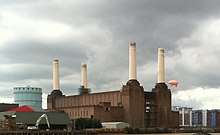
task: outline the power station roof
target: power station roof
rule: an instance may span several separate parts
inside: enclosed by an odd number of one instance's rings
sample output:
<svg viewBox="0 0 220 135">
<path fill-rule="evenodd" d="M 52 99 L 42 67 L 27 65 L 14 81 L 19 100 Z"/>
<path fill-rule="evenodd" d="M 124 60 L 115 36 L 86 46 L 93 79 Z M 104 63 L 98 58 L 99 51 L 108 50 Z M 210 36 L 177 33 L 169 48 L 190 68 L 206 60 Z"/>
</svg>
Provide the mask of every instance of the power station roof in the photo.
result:
<svg viewBox="0 0 220 135">
<path fill-rule="evenodd" d="M 33 125 L 35 125 L 39 117 L 43 115 L 41 114 L 47 114 L 48 120 L 50 125 L 53 126 L 65 126 L 71 123 L 66 113 L 56 112 L 0 112 L 0 121 L 3 121 L 7 118 L 4 116 L 11 116 L 15 118 L 15 120 L 16 124 Z M 47 124 L 45 118 L 42 118 L 42 119 L 39 124 L 39 126 L 41 125 L 45 125 Z"/>
<path fill-rule="evenodd" d="M 46 114 L 48 118 L 50 124 L 57 125 L 65 125 L 69 123 L 70 123 L 70 121 L 66 113 L 54 112 L 16 112 L 16 123 L 21 123 L 29 125 L 31 124 L 35 124 L 37 120 L 42 114 Z M 40 123 L 41 124 L 46 124 L 46 122 L 45 118 L 43 118 Z"/>
<path fill-rule="evenodd" d="M 20 107 L 15 108 L 13 109 L 7 111 L 9 112 L 35 112 L 33 109 L 27 106 L 22 106 Z"/>
</svg>

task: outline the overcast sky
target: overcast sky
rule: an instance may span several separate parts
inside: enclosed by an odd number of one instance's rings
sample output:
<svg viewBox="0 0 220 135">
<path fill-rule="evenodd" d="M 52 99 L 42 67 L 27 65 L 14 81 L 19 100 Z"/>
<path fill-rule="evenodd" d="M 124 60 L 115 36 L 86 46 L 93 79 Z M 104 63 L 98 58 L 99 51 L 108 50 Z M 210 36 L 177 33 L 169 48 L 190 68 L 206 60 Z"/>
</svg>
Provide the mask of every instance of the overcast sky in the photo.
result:
<svg viewBox="0 0 220 135">
<path fill-rule="evenodd" d="M 193 109 L 220 109 L 220 10 L 220 0 L 214 0 L 138 0 L 86 0 L 80 1 L 74 0 L 9 0 L 0 0 L 0 101 L 5 103 L 9 102 L 13 102 L 13 87 L 24 86 L 29 85 L 33 87 L 39 87 L 43 89 L 43 107 L 46 108 L 46 97 L 52 90 L 52 61 L 57 58 L 60 62 L 60 83 L 63 94 L 68 95 L 77 94 L 80 86 L 81 64 L 86 62 L 88 69 L 88 86 L 94 92 L 102 91 L 119 90 L 128 80 L 128 47 L 131 42 L 136 42 L 137 46 L 137 58 L 138 80 L 146 91 L 150 91 L 154 87 L 157 80 L 157 49 L 161 47 L 165 49 L 165 78 L 166 82 L 173 79 L 178 80 L 179 84 L 178 88 L 169 86 L 172 92 L 172 104 L 180 106 L 193 107 Z"/>
</svg>

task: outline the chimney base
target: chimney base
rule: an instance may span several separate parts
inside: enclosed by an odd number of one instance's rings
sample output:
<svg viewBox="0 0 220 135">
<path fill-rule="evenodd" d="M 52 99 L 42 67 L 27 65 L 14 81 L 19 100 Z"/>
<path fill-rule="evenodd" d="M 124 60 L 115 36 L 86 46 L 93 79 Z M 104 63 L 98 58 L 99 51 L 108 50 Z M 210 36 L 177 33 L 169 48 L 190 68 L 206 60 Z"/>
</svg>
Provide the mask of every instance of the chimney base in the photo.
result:
<svg viewBox="0 0 220 135">
<path fill-rule="evenodd" d="M 61 91 L 59 90 L 54 90 L 51 92 L 51 96 L 62 96 L 63 95 Z"/>
<path fill-rule="evenodd" d="M 127 81 L 126 85 L 129 85 L 140 86 L 140 84 L 138 80 L 134 79 L 131 79 Z"/>
<path fill-rule="evenodd" d="M 90 88 L 85 88 L 84 86 L 80 86 L 82 87 L 78 88 L 79 92 L 79 95 L 88 94 L 90 94 L 91 90 Z"/>
<path fill-rule="evenodd" d="M 156 83 L 155 88 L 156 89 L 165 90 L 169 90 L 167 85 L 165 83 L 161 82 L 162 83 Z"/>
<path fill-rule="evenodd" d="M 154 102 L 155 106 L 155 112 L 157 112 L 158 113 L 154 113 L 156 119 L 155 120 L 155 127 L 171 127 L 172 121 L 171 123 L 172 119 L 171 102 L 171 92 L 169 88 L 168 90 L 168 86 L 164 83 L 158 83 L 154 86 L 156 87 L 152 89 L 152 91 L 154 94 L 155 98 Z"/>
<path fill-rule="evenodd" d="M 52 109 L 56 109 L 56 98 L 62 96 L 64 96 L 60 90 L 53 90 L 51 93 L 52 107 Z"/>
</svg>

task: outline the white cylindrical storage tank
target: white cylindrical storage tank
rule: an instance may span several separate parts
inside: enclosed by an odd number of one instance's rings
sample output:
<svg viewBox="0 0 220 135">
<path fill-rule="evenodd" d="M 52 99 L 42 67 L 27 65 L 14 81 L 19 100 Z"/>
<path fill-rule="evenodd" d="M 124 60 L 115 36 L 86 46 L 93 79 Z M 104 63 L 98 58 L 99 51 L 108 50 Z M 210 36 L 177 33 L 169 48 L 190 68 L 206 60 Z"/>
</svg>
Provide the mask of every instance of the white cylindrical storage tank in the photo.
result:
<svg viewBox="0 0 220 135">
<path fill-rule="evenodd" d="M 39 88 L 27 86 L 25 87 L 14 87 L 14 93 L 13 91 L 14 101 L 16 103 L 20 105 L 18 106 L 21 106 L 25 105 L 30 107 L 36 111 L 43 111 L 42 106 L 42 88 Z"/>
</svg>

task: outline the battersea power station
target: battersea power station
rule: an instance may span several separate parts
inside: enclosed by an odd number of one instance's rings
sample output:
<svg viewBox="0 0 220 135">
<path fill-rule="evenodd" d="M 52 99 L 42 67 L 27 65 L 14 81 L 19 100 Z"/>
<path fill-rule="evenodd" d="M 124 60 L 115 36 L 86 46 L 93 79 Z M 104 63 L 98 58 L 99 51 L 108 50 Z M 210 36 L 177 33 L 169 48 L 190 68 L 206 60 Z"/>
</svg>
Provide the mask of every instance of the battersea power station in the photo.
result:
<svg viewBox="0 0 220 135">
<path fill-rule="evenodd" d="M 178 127 L 179 117 L 179 113 L 171 111 L 171 91 L 165 83 L 164 64 L 164 49 L 159 47 L 158 52 L 158 80 L 155 86 L 151 91 L 145 91 L 137 79 L 136 60 L 136 43 L 132 42 L 129 47 L 129 78 L 125 85 L 121 86 L 117 86 L 122 89 L 109 91 L 105 91 L 98 93 L 89 92 L 91 91 L 87 86 L 87 68 L 86 64 L 82 64 L 81 79 L 81 88 L 79 88 L 80 91 L 78 95 L 65 96 L 60 89 L 59 76 L 59 61 L 54 59 L 53 64 L 53 89 L 51 93 L 47 98 L 47 105 L 48 111 L 65 111 L 71 119 L 84 118 L 91 118 L 98 119 L 102 122 L 123 122 L 128 123 L 130 127 L 136 128 L 153 127 L 162 127 L 167 128 Z"/>
</svg>

